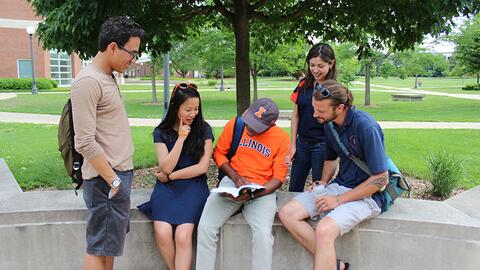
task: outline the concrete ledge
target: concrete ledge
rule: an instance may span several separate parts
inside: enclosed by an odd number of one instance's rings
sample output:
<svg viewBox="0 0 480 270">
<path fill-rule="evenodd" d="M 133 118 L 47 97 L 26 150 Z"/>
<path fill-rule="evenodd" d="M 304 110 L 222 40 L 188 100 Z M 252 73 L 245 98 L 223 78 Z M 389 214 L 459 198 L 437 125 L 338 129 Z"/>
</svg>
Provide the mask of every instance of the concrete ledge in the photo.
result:
<svg viewBox="0 0 480 270">
<path fill-rule="evenodd" d="M 480 186 L 478 186 L 470 190 L 464 192 L 456 196 L 445 201 L 449 205 L 455 208 L 469 216 L 475 219 L 480 220 L 480 209 L 479 205 L 480 191 Z"/>
<path fill-rule="evenodd" d="M 355 269 L 478 269 L 480 262 L 480 221 L 474 214 L 461 210 L 478 207 L 480 200 L 480 187 L 447 202 L 441 202 L 399 199 L 390 211 L 377 218 L 363 223 L 351 232 L 340 238 L 336 244 L 338 256 L 349 261 Z M 73 191 L 47 191 L 45 192 L 25 192 L 6 199 L 0 198 L 0 260 L 4 269 L 77 269 L 81 268 L 85 244 L 85 222 L 87 213 L 83 201 L 82 192 L 77 198 Z M 127 237 L 124 256 L 120 257 L 116 262 L 117 269 L 165 269 L 156 249 L 153 234 L 152 223 L 134 207 L 150 198 L 150 190 L 132 190 L 132 207 L 131 230 Z M 217 260 L 217 269 L 248 269 L 251 256 L 250 229 L 243 216 L 239 214 L 229 219 L 221 231 Z M 274 248 L 273 269 L 312 269 L 312 257 L 291 238 L 276 217 L 273 229 L 275 240 Z M 278 208 L 291 199 L 295 194 L 278 192 Z M 464 202 L 463 196 L 469 199 Z"/>
<path fill-rule="evenodd" d="M 291 117 L 293 110 L 279 110 L 279 117 L 277 118 L 282 119 L 286 119 L 291 120 Z"/>
<path fill-rule="evenodd" d="M 336 246 L 338 257 L 350 262 L 353 269 L 446 269 L 459 269 L 476 270 L 480 264 L 480 186 L 443 202 L 399 199 L 390 211 L 372 220 L 362 223 L 352 231 L 338 239 Z M 85 222 L 87 215 L 82 192 L 77 196 L 71 191 L 22 192 L 3 160 L 0 159 L 0 248 L 1 269 L 81 269 L 85 247 Z M 152 222 L 137 210 L 135 206 L 149 199 L 151 190 L 132 190 L 132 201 L 131 230 L 127 236 L 124 255 L 116 260 L 116 269 L 166 269 L 157 251 L 153 235 Z M 217 256 L 216 269 L 240 270 L 249 269 L 251 257 L 251 233 L 245 218 L 240 214 L 230 218 L 221 230 Z M 297 243 L 291 237 L 276 217 L 272 231 L 275 238 L 273 257 L 273 269 L 312 269 L 312 257 Z M 278 192 L 278 209 L 297 194 L 295 193 Z"/>
<path fill-rule="evenodd" d="M 19 194 L 23 192 L 5 162 L 4 159 L 0 158 L 0 198 L 5 198 Z"/>
<path fill-rule="evenodd" d="M 424 95 L 422 94 L 406 93 L 403 93 L 399 94 L 392 94 L 393 101 L 419 101 L 423 100 Z"/>
</svg>

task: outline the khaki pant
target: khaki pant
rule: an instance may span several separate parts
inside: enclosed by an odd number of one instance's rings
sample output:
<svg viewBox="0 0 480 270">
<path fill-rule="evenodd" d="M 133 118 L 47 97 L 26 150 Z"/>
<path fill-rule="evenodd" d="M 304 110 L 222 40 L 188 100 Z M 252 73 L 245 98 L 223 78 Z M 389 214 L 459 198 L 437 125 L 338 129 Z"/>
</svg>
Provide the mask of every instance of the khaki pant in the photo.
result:
<svg viewBox="0 0 480 270">
<path fill-rule="evenodd" d="M 270 270 L 272 262 L 272 251 L 274 238 L 271 232 L 276 210 L 276 197 L 275 193 L 260 197 L 245 203 L 234 201 L 217 193 L 212 193 L 208 198 L 205 206 L 198 226 L 197 243 L 196 270 L 214 270 L 215 265 L 218 236 L 220 229 L 227 220 L 243 205 L 243 214 L 252 231 L 252 270 Z M 228 187 L 236 186 L 230 178 L 224 177 L 219 186 Z"/>
</svg>

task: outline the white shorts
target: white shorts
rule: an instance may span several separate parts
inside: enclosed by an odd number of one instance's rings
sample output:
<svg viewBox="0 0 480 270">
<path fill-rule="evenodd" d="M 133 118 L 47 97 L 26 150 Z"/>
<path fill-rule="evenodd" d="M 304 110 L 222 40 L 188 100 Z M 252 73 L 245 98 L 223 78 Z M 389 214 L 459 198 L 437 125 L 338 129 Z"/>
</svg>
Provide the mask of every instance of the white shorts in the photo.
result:
<svg viewBox="0 0 480 270">
<path fill-rule="evenodd" d="M 377 204 L 370 196 L 359 200 L 345 203 L 332 210 L 325 212 L 319 214 L 315 204 L 315 196 L 310 192 L 303 192 L 295 197 L 294 199 L 300 202 L 308 212 L 311 218 L 318 217 L 323 218 L 327 216 L 333 219 L 340 227 L 340 234 L 342 235 L 348 232 L 363 221 L 377 216 L 381 213 L 381 209 Z M 334 196 L 340 195 L 352 189 L 334 183 L 326 186 L 326 194 Z"/>
</svg>

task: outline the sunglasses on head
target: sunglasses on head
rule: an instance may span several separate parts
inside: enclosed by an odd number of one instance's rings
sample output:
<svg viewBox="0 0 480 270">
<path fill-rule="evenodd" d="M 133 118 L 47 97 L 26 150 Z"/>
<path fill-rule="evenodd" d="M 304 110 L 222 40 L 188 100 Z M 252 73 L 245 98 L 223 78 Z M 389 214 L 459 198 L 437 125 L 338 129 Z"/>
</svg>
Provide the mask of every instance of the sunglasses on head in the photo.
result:
<svg viewBox="0 0 480 270">
<path fill-rule="evenodd" d="M 318 83 L 315 84 L 314 90 L 315 92 L 319 92 L 323 98 L 330 98 L 330 97 L 335 100 L 339 102 L 339 104 L 347 104 L 341 100 L 333 95 L 329 90 L 322 85 Z M 347 93 L 348 95 L 348 91 L 347 89 Z"/>
<path fill-rule="evenodd" d="M 196 90 L 197 89 L 197 85 L 196 85 L 192 83 L 179 83 L 175 85 L 173 91 L 176 91 L 178 89 L 184 89 L 191 88 Z"/>
<path fill-rule="evenodd" d="M 324 98 L 333 97 L 330 91 L 322 85 L 318 83 L 314 86 L 315 91 L 320 92 L 320 93 Z"/>
<path fill-rule="evenodd" d="M 172 92 L 171 98 L 173 101 L 173 98 L 178 89 L 184 90 L 188 88 L 197 90 L 197 85 L 196 85 L 192 83 L 179 83 L 175 85 Z"/>
</svg>

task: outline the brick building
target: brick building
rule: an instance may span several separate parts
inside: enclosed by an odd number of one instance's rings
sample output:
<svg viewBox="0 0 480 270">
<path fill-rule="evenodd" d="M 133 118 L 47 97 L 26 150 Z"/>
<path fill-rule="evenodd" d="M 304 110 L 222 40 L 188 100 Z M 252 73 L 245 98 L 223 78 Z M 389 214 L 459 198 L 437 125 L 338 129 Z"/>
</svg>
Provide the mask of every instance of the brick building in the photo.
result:
<svg viewBox="0 0 480 270">
<path fill-rule="evenodd" d="M 0 48 L 0 57 L 1 61 L 0 68 L 0 78 L 32 78 L 31 72 L 32 64 L 31 58 L 29 36 L 26 30 L 29 26 L 35 27 L 43 18 L 36 17 L 30 3 L 25 0 L 0 0 L 0 41 L 2 45 Z M 55 50 L 47 51 L 43 49 L 42 45 L 38 43 L 35 33 L 33 36 L 33 42 L 35 57 L 35 76 L 49 78 L 56 80 L 59 85 L 70 85 L 72 79 L 79 71 L 81 67 L 81 61 L 76 54 L 70 55 L 64 52 L 59 52 Z"/>
</svg>

